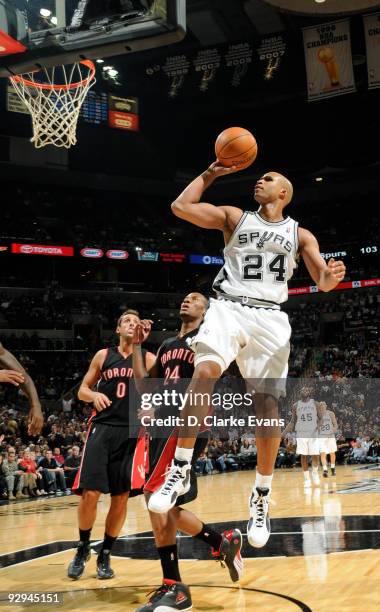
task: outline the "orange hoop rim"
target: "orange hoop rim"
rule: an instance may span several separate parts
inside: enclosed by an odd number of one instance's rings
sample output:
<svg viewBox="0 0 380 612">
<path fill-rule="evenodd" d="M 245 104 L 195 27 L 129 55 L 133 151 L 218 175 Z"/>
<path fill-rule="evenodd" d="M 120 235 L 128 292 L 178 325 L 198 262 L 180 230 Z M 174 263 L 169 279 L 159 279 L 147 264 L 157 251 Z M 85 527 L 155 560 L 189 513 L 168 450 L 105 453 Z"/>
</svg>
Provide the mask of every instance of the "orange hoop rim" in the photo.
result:
<svg viewBox="0 0 380 612">
<path fill-rule="evenodd" d="M 90 70 L 88 77 L 74 83 L 66 84 L 61 84 L 39 83 L 23 77 L 23 75 L 16 75 L 11 77 L 11 80 L 18 83 L 22 83 L 28 87 L 34 87 L 38 89 L 45 90 L 67 90 L 78 89 L 79 87 L 87 85 L 95 76 L 96 69 L 94 63 L 90 60 L 85 59 L 77 63 L 82 64 Z M 37 71 L 43 70 L 43 67 Z"/>
</svg>

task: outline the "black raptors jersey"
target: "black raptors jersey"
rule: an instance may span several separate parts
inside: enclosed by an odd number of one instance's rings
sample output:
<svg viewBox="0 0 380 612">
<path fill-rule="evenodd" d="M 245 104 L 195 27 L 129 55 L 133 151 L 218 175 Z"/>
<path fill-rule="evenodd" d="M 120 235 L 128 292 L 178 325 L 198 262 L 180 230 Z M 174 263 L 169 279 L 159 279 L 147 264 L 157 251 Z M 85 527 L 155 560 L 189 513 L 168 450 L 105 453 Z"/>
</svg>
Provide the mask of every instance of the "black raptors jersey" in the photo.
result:
<svg viewBox="0 0 380 612">
<path fill-rule="evenodd" d="M 118 426 L 130 426 L 130 421 L 129 414 L 130 410 L 129 401 L 129 388 L 130 384 L 134 384 L 133 379 L 132 354 L 126 358 L 119 352 L 118 347 L 112 347 L 107 350 L 107 354 L 101 369 L 101 377 L 97 384 L 97 391 L 106 395 L 113 402 L 110 406 L 102 411 L 94 413 L 92 422 Z M 146 350 L 142 350 L 143 358 L 145 363 Z"/>
<path fill-rule="evenodd" d="M 158 351 L 156 361 L 158 368 L 158 377 L 162 380 L 163 390 L 174 387 L 180 392 L 184 392 L 188 384 L 188 379 L 192 378 L 194 370 L 194 359 L 195 355 L 193 351 L 190 347 L 191 339 L 199 332 L 199 327 L 186 334 L 181 338 L 177 336 L 169 338 L 163 342 Z M 171 408 L 162 406 L 156 413 L 156 416 L 162 416 L 177 413 L 178 408 Z"/>
</svg>

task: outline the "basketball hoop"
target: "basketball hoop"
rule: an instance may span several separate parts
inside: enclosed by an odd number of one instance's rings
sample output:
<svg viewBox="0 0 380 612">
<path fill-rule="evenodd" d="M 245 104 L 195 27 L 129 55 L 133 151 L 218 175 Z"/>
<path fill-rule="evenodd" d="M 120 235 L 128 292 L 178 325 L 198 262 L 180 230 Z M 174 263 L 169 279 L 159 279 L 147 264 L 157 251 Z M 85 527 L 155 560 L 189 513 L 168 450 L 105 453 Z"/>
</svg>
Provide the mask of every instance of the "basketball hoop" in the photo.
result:
<svg viewBox="0 0 380 612">
<path fill-rule="evenodd" d="M 19 97 L 24 103 L 32 116 L 33 128 L 33 136 L 31 140 L 37 149 L 48 145 L 69 148 L 77 143 L 76 129 L 81 107 L 89 90 L 95 83 L 95 64 L 89 60 L 83 60 L 68 67 L 64 66 L 49 68 L 44 67 L 37 71 L 11 77 L 10 79 Z"/>
</svg>

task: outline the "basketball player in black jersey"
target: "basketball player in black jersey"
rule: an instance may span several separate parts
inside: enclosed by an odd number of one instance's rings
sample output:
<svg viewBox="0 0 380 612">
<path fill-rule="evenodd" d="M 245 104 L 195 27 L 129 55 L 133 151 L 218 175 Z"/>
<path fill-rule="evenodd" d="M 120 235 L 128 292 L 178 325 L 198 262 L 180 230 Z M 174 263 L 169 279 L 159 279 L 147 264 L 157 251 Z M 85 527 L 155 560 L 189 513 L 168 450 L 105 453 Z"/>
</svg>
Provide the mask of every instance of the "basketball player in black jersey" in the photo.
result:
<svg viewBox="0 0 380 612">
<path fill-rule="evenodd" d="M 182 583 L 178 565 L 178 555 L 176 536 L 178 529 L 203 541 L 212 547 L 214 558 L 227 565 L 231 578 L 235 582 L 241 577 L 243 565 L 240 553 L 242 542 L 242 535 L 238 529 L 229 530 L 220 534 L 204 524 L 192 513 L 181 506 L 197 498 L 197 485 L 194 464 L 207 445 L 208 437 L 205 431 L 199 435 L 196 442 L 192 465 L 190 491 L 177 499 L 175 507 L 165 514 L 149 512 L 157 549 L 161 562 L 163 574 L 163 583 L 154 593 L 147 604 L 139 608 L 137 612 L 151 612 L 156 609 L 175 610 L 191 609 L 191 595 L 188 587 Z M 148 377 L 156 380 L 160 389 L 184 391 L 187 385 L 186 379 L 191 379 L 194 371 L 194 353 L 190 346 L 191 339 L 197 334 L 208 306 L 208 299 L 200 293 L 194 292 L 186 296 L 181 304 L 180 313 L 182 324 L 178 335 L 165 340 L 159 348 L 155 362 L 148 372 L 145 367 L 140 344 L 145 341 L 150 331 L 151 321 L 143 321 L 136 327 L 135 332 L 133 352 L 133 370 L 138 392 L 152 391 L 152 386 L 143 382 Z M 149 468 L 144 489 L 147 502 L 154 491 L 164 483 L 164 476 L 174 457 L 178 434 L 177 429 L 152 426 L 150 430 L 149 457 Z M 154 414 L 155 419 L 170 416 L 178 416 L 178 406 L 162 406 Z"/>
<path fill-rule="evenodd" d="M 131 431 L 132 427 L 129 418 L 129 385 L 133 375 L 132 352 L 132 342 L 135 328 L 140 321 L 138 311 L 128 310 L 118 319 L 116 332 L 119 336 L 119 345 L 108 349 L 102 349 L 96 353 L 82 382 L 78 394 L 80 400 L 93 403 L 94 410 L 89 422 L 81 465 L 72 490 L 82 496 L 78 507 L 79 541 L 76 554 L 68 569 L 68 576 L 73 579 L 78 579 L 82 574 L 86 563 L 90 557 L 90 534 L 96 518 L 97 501 L 102 493 L 111 495 L 111 504 L 106 518 L 104 541 L 97 559 L 97 574 L 100 579 L 112 578 L 114 574 L 110 566 L 110 551 L 125 521 L 127 501 L 132 489 L 142 489 L 145 475 L 144 462 L 145 439 L 137 437 L 137 431 Z M 155 361 L 155 356 L 143 350 L 142 356 L 145 366 L 149 369 Z"/>
</svg>

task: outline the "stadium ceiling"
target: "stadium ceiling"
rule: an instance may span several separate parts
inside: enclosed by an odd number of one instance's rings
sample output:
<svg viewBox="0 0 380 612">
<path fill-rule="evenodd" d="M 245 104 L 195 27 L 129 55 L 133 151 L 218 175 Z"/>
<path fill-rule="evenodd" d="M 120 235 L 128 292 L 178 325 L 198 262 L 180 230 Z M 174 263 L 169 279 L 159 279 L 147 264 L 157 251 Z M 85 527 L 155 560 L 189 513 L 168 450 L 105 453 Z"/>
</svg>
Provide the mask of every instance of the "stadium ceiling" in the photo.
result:
<svg viewBox="0 0 380 612">
<path fill-rule="evenodd" d="M 282 10 L 300 14 L 321 15 L 334 15 L 354 13 L 380 8 L 380 3 L 376 0 L 290 0 L 263 0 L 264 2 Z M 248 0 L 247 5 L 252 2 L 256 3 L 256 0 Z"/>
</svg>

